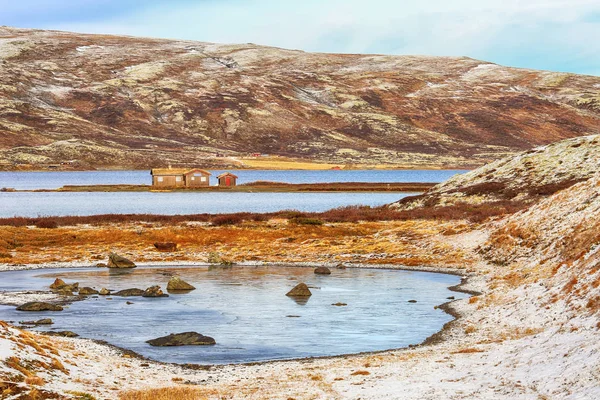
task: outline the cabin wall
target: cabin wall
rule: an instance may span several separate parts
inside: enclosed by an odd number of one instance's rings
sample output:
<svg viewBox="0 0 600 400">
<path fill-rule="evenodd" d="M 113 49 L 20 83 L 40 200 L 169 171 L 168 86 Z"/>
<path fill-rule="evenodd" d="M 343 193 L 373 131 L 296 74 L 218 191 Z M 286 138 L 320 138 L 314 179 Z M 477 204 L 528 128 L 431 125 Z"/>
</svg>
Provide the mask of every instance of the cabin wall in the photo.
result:
<svg viewBox="0 0 600 400">
<path fill-rule="evenodd" d="M 209 186 L 210 182 L 209 176 L 204 174 L 199 173 L 196 173 L 192 174 L 186 175 L 186 186 L 189 187 L 205 187 Z"/>
<path fill-rule="evenodd" d="M 184 181 L 183 176 L 152 176 L 152 187 L 181 187 L 185 185 Z"/>
</svg>

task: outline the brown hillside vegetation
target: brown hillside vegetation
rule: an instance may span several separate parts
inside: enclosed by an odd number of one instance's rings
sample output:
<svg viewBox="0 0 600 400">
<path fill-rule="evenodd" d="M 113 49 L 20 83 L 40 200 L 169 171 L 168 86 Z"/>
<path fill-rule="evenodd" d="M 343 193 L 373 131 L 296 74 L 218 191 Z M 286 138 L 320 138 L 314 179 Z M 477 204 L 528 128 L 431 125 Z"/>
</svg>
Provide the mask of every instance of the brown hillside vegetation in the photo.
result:
<svg viewBox="0 0 600 400">
<path fill-rule="evenodd" d="M 133 168 L 172 165 L 247 166 L 241 156 L 259 153 L 327 163 L 424 167 L 467 167 L 479 165 L 509 153 L 571 137 L 600 132 L 600 77 L 510 68 L 468 58 L 332 54 L 308 53 L 249 44 L 222 45 L 200 42 L 82 34 L 0 27 L 0 160 L 5 162 L 2 168 L 14 168 L 13 163 L 40 165 L 72 160 L 77 168 L 106 167 Z"/>
</svg>

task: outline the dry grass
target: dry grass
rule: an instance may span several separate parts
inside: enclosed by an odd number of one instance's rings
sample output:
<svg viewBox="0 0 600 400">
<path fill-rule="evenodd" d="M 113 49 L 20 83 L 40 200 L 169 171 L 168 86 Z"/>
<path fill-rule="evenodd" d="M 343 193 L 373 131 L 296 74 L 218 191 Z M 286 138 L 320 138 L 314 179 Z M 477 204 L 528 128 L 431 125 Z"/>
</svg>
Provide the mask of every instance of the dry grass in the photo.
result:
<svg viewBox="0 0 600 400">
<path fill-rule="evenodd" d="M 211 389 L 204 389 L 188 386 L 182 387 L 173 387 L 130 391 L 119 394 L 119 400 L 202 400 L 212 398 L 220 394 L 217 390 Z"/>
</svg>

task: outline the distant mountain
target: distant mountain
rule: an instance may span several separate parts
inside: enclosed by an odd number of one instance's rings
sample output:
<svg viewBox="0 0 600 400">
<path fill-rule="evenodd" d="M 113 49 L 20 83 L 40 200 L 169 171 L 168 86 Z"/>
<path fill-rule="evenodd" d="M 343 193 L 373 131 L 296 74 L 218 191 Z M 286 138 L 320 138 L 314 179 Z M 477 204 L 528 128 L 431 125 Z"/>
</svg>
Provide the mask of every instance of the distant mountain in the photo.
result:
<svg viewBox="0 0 600 400">
<path fill-rule="evenodd" d="M 81 167 L 142 168 L 167 165 L 213 167 L 243 165 L 239 157 L 256 153 L 340 164 L 382 164 L 409 167 L 475 167 L 510 153 L 572 137 L 600 133 L 600 77 L 510 68 L 468 58 L 324 54 L 280 49 L 249 44 L 222 45 L 200 42 L 82 34 L 0 27 L 0 164 L 9 169 L 15 163 L 45 164 L 72 161 Z"/>
</svg>

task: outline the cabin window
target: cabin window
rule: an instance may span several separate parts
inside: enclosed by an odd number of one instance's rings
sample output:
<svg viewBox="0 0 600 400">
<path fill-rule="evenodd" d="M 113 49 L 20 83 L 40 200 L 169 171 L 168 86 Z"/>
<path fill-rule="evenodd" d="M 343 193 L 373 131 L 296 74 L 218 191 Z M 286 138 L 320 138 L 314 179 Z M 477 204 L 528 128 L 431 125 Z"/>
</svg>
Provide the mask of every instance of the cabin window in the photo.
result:
<svg viewBox="0 0 600 400">
<path fill-rule="evenodd" d="M 201 173 L 194 173 L 194 176 L 198 177 L 202 177 L 204 175 Z"/>
<path fill-rule="evenodd" d="M 163 177 L 157 177 L 157 181 L 159 182 L 163 182 Z"/>
<path fill-rule="evenodd" d="M 182 177 L 178 176 L 176 178 L 176 182 L 181 182 L 182 181 Z"/>
<path fill-rule="evenodd" d="M 193 176 L 192 175 L 191 180 L 195 180 L 195 177 Z"/>
<path fill-rule="evenodd" d="M 207 180 L 205 176 L 203 176 L 200 178 L 201 182 L 206 182 L 206 180 Z"/>
</svg>

